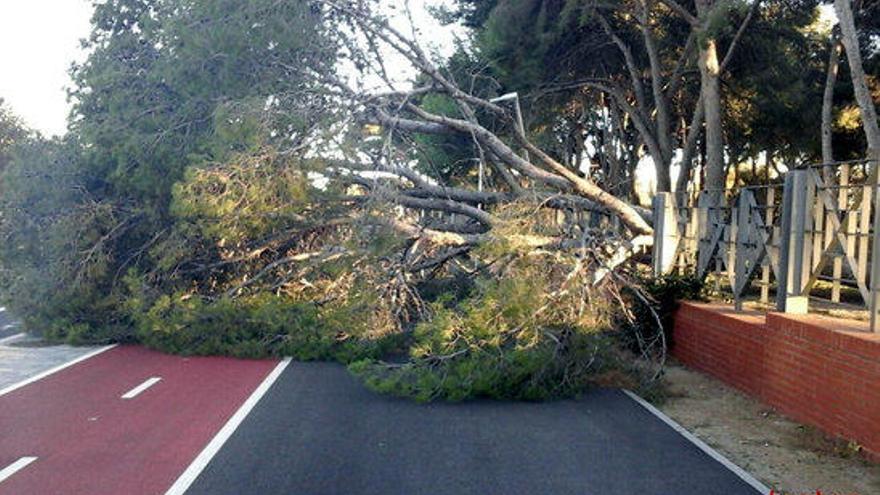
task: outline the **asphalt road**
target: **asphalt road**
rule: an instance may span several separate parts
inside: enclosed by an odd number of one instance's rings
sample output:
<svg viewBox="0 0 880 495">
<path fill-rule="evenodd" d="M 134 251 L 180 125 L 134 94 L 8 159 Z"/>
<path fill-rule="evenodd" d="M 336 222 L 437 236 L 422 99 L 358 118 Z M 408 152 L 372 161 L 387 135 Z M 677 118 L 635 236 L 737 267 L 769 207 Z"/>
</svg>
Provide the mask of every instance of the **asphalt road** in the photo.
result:
<svg viewBox="0 0 880 495">
<path fill-rule="evenodd" d="M 37 494 L 93 495 L 142 494 L 160 494 L 165 492 L 254 390 L 277 365 L 277 361 L 254 361 L 215 357 L 187 357 L 167 355 L 134 346 L 119 346 L 102 352 L 56 373 L 0 396 L 0 495 Z M 4 480 L 1 470 L 30 457 L 31 462 Z"/>
<path fill-rule="evenodd" d="M 620 391 L 596 390 L 578 400 L 537 404 L 482 401 L 459 404 L 418 404 L 377 395 L 364 389 L 341 366 L 321 363 L 293 364 L 287 369 L 196 480 L 187 494 L 341 494 L 658 494 L 687 493 L 735 495 L 757 493 L 754 489 Z"/>
</svg>

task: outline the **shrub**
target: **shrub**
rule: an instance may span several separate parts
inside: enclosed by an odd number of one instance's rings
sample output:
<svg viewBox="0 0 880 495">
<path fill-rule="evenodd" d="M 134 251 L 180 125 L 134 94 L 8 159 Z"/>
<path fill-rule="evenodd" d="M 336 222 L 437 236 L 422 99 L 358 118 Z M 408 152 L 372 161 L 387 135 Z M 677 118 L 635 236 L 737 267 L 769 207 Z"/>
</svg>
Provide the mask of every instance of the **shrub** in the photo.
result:
<svg viewBox="0 0 880 495">
<path fill-rule="evenodd" d="M 537 400 L 575 395 L 592 384 L 595 377 L 618 366 L 608 327 L 589 310 L 586 315 L 571 311 L 577 297 L 559 297 L 554 289 L 559 275 L 542 264 L 531 265 L 526 261 L 503 277 L 481 279 L 468 297 L 449 307 L 443 297 L 433 304 L 433 317 L 418 324 L 413 333 L 408 362 L 401 364 L 389 363 L 368 359 L 352 363 L 348 368 L 374 390 L 423 401 L 442 399 L 455 401 L 478 397 Z"/>
<path fill-rule="evenodd" d="M 136 242 L 142 221 L 135 213 L 110 202 L 95 200 L 87 187 L 95 180 L 81 162 L 80 151 L 75 142 L 35 138 L 16 145 L 11 151 L 11 161 L 0 174 L 0 302 L 22 320 L 26 329 L 49 339 L 80 344 L 128 340 L 130 333 L 124 315 L 118 311 L 119 294 L 112 289 L 119 248 L 124 242 Z"/>
<path fill-rule="evenodd" d="M 357 359 L 378 358 L 394 343 L 392 337 L 373 335 L 368 327 L 369 322 L 352 314 L 353 307 L 320 307 L 313 303 L 294 301 L 284 297 L 264 294 L 240 299 L 223 298 L 213 301 L 185 294 L 162 295 L 149 307 L 133 313 L 138 339 L 146 345 L 168 352 L 189 355 L 227 355 L 246 358 L 258 358 L 270 356 L 290 356 L 300 360 L 334 360 L 346 363 Z"/>
<path fill-rule="evenodd" d="M 705 298 L 705 284 L 693 274 L 673 274 L 659 277 L 646 277 L 641 280 L 641 289 L 647 300 L 631 293 L 629 298 L 630 318 L 618 318 L 616 323 L 625 347 L 637 353 L 643 352 L 643 343 L 657 340 L 661 327 L 658 322 L 662 325 L 662 339 L 665 344 L 663 351 L 672 345 L 673 314 L 680 300 L 701 300 Z"/>
</svg>

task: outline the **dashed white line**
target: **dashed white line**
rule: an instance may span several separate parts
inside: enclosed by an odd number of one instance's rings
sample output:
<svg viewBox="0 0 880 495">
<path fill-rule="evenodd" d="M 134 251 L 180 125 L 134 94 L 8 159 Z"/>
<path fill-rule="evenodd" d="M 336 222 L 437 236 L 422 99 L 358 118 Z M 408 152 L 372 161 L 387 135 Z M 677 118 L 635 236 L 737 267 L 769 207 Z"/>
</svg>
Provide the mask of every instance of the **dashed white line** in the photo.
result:
<svg viewBox="0 0 880 495">
<path fill-rule="evenodd" d="M 0 471 L 0 484 L 14 474 L 27 466 L 38 459 L 37 457 L 29 456 L 25 457 L 22 457 L 13 463 L 1 470 Z"/>
<path fill-rule="evenodd" d="M 136 387 L 127 392 L 120 397 L 123 399 L 132 399 L 160 381 L 162 377 L 151 377 Z"/>
<path fill-rule="evenodd" d="M 166 495 L 183 495 L 247 416 L 292 360 L 286 357 L 273 370 L 254 391 L 235 413 L 227 422 L 166 493 Z"/>
<path fill-rule="evenodd" d="M 95 350 L 89 353 L 43 372 L 0 390 L 0 396 L 2 396 L 27 385 L 42 379 L 57 372 L 102 353 L 115 347 L 118 344 L 112 344 Z"/>
</svg>

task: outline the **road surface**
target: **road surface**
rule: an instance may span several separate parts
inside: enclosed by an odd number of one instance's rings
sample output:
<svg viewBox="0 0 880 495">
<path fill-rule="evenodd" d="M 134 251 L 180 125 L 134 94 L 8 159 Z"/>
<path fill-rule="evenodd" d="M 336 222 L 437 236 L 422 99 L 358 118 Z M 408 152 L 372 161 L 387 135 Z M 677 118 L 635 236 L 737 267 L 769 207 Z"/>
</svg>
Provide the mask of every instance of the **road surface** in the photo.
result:
<svg viewBox="0 0 880 495">
<path fill-rule="evenodd" d="M 759 493 L 760 484 L 722 464 L 625 393 L 615 390 L 595 390 L 576 400 L 541 403 L 474 402 L 424 405 L 378 395 L 364 389 L 342 366 L 325 363 L 297 363 L 169 356 L 130 345 L 92 352 L 88 358 L 0 396 L 0 494 L 140 494 L 185 493 L 198 494 L 385 494 L 653 494 L 690 493 L 736 495 Z"/>
<path fill-rule="evenodd" d="M 361 387 L 341 366 L 321 363 L 292 364 L 193 485 L 191 494 L 240 494 L 245 492 L 267 494 L 323 494 L 346 493 L 371 494 L 648 494 L 755 495 L 755 489 L 693 445 L 622 392 L 613 390 L 596 390 L 577 400 L 543 403 L 512 403 L 483 401 L 460 404 L 421 405 L 377 395 Z"/>
</svg>

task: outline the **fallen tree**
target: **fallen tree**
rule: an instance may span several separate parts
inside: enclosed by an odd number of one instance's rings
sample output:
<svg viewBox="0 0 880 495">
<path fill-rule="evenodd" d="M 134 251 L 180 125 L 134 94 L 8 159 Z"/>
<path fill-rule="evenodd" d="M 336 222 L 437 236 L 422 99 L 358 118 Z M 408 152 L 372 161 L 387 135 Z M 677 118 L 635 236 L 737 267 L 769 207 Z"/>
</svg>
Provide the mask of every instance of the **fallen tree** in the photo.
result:
<svg viewBox="0 0 880 495">
<path fill-rule="evenodd" d="M 32 305 L 31 327 L 50 320 L 55 337 L 86 342 L 108 340 L 101 321 L 113 321 L 112 340 L 136 340 L 164 350 L 188 354 L 279 355 L 342 361 L 376 389 L 424 399 L 482 396 L 536 398 L 572 394 L 612 371 L 630 367 L 618 351 L 614 330 L 624 323 L 640 329 L 633 306 L 647 308 L 653 330 L 628 334 L 648 380 L 657 377 L 665 355 L 665 338 L 648 296 L 640 288 L 638 267 L 632 261 L 651 245 L 653 232 L 647 212 L 597 185 L 587 159 L 578 167 L 566 165 L 533 141 L 491 87 L 458 80 L 423 49 L 416 38 L 393 27 L 372 2 L 340 1 L 230 3 L 226 10 L 183 0 L 187 8 L 145 9 L 149 29 L 132 29 L 115 47 L 113 31 L 101 49 L 130 49 L 130 36 L 145 38 L 147 68 L 136 66 L 134 81 L 172 102 L 163 108 L 188 110 L 159 125 L 138 126 L 141 117 L 159 109 L 126 109 L 130 127 L 91 128 L 111 121 L 97 100 L 98 117 L 84 116 L 81 156 L 70 159 L 79 175 L 68 176 L 46 164 L 41 180 L 76 192 L 39 219 L 44 229 L 25 232 L 32 246 L 65 238 L 51 275 L 35 260 L 30 266 L 41 274 L 46 293 L 57 295 L 58 307 L 75 295 L 82 301 L 71 311 L 43 315 Z M 193 95 L 191 62 L 213 47 L 213 32 L 234 22 L 235 42 L 228 52 L 203 57 L 208 73 L 230 78 Z M 463 167 L 462 174 L 437 174 L 423 141 L 428 135 L 456 141 L 456 155 L 481 167 Z M 125 166 L 154 174 L 161 186 L 147 187 L 123 166 L 107 167 L 103 148 L 116 145 L 120 138 L 128 145 L 105 154 L 126 159 Z M 70 241 L 70 223 L 54 223 L 62 209 L 91 213 L 82 221 L 90 237 Z M 37 191 L 16 200 L 4 229 L 37 223 L 24 206 L 40 195 Z M 282 53 L 274 48 L 287 33 L 284 15 L 303 23 L 303 36 Z M 98 76 L 81 94 L 82 101 L 119 90 Z M 394 72 L 414 75 L 402 83 L 389 75 L 391 63 L 409 65 Z M 128 161 L 131 149 L 155 169 Z M 78 209 L 96 196 L 102 208 Z M 170 155 L 176 169 L 160 173 Z M 326 59 L 331 52 L 338 59 L 332 69 Z M 72 322 L 82 322 L 76 332 L 66 332 Z M 12 167 L 21 175 L 28 163 Z"/>
</svg>

